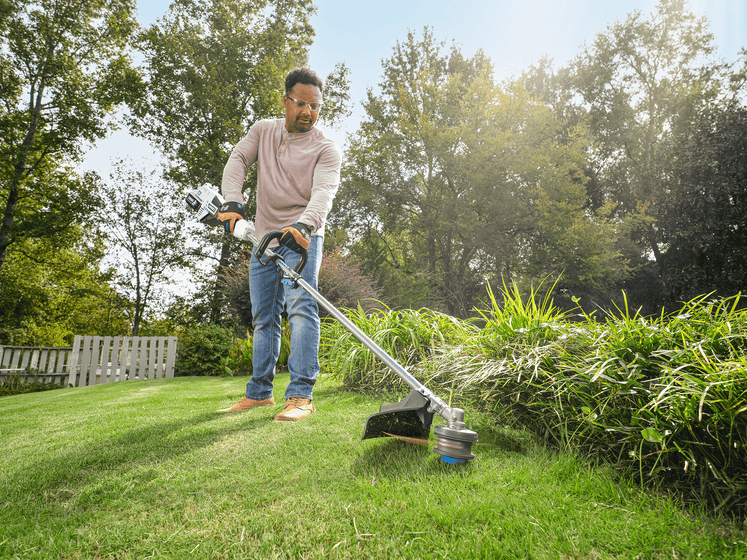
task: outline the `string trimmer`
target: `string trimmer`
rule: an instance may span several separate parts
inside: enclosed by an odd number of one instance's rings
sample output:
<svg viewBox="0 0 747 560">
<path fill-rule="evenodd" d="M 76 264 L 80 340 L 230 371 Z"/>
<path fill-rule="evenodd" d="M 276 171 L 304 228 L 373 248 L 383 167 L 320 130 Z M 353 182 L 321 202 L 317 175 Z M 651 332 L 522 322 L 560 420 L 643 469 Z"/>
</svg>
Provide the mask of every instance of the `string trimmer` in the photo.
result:
<svg viewBox="0 0 747 560">
<path fill-rule="evenodd" d="M 260 240 L 255 237 L 254 223 L 248 220 L 236 221 L 233 234 L 238 239 L 251 243 L 254 247 L 254 255 L 262 265 L 276 264 L 282 277 L 282 282 L 294 288 L 301 287 L 320 305 L 347 329 L 365 346 L 411 388 L 410 393 L 400 402 L 381 406 L 379 412 L 371 415 L 367 420 L 362 439 L 391 436 L 409 438 L 428 437 L 434 413 L 446 420 L 447 425 L 438 425 L 433 429 L 437 439 L 435 451 L 441 455 L 444 462 L 455 464 L 465 463 L 474 458 L 470 448 L 478 439 L 477 433 L 465 428 L 463 409 L 452 408 L 416 379 L 360 329 L 302 278 L 300 274 L 306 264 L 307 254 L 302 250 L 299 264 L 293 269 L 286 265 L 282 257 L 268 248 L 271 241 L 282 237 L 284 231 L 271 231 Z M 224 201 L 218 193 L 207 185 L 189 192 L 186 200 L 188 205 L 196 211 L 200 221 L 209 225 L 219 225 L 217 214 Z"/>
</svg>

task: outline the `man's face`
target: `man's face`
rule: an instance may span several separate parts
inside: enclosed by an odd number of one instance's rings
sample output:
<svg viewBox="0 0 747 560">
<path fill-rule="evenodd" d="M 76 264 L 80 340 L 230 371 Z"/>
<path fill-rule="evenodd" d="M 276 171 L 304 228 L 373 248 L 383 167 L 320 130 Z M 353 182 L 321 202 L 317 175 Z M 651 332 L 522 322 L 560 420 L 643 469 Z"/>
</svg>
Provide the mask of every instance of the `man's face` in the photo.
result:
<svg viewBox="0 0 747 560">
<path fill-rule="evenodd" d="M 319 111 L 312 111 L 308 103 L 322 103 L 322 94 L 319 88 L 313 85 L 297 83 L 289 93 L 283 96 L 283 103 L 286 113 L 286 121 L 285 126 L 288 131 L 292 133 L 299 133 L 308 132 L 314 125 L 318 117 Z M 302 101 L 306 102 L 304 107 L 298 108 L 296 101 Z"/>
</svg>

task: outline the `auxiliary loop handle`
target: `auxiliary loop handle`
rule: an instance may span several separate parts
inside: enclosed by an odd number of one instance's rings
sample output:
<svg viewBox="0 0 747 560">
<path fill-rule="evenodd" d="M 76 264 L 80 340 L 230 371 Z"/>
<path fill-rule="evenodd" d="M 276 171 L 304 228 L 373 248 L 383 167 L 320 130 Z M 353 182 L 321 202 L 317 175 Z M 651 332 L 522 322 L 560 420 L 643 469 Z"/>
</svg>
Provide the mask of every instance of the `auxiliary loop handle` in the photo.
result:
<svg viewBox="0 0 747 560">
<path fill-rule="evenodd" d="M 267 265 L 271 262 L 281 261 L 284 262 L 282 256 L 268 249 L 270 242 L 275 239 L 279 239 L 286 233 L 281 230 L 275 230 L 267 233 L 260 241 L 255 250 L 254 255 L 263 266 Z M 304 248 L 299 250 L 300 259 L 293 271 L 295 274 L 300 275 L 307 262 L 308 254 Z M 263 261 L 263 256 L 268 257 Z"/>
</svg>

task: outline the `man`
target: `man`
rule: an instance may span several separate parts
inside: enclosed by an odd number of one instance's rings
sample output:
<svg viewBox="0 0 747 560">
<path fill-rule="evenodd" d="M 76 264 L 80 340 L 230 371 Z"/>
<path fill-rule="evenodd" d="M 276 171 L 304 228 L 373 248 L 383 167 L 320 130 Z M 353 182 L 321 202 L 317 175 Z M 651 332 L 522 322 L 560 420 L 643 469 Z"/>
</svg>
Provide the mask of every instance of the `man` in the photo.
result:
<svg viewBox="0 0 747 560">
<path fill-rule="evenodd" d="M 323 82 L 315 73 L 306 67 L 293 70 L 286 78 L 283 102 L 285 118 L 263 120 L 253 125 L 246 136 L 235 146 L 223 172 L 222 193 L 226 201 L 217 217 L 231 233 L 237 220 L 244 218 L 242 185 L 251 165 L 257 162 L 256 235 L 259 240 L 270 231 L 282 229 L 285 233 L 271 250 L 281 255 L 288 266 L 294 269 L 300 258 L 299 251 L 304 248 L 309 256 L 301 276 L 316 289 L 322 256 L 324 226 L 340 181 L 341 150 L 315 127 L 323 99 Z M 285 392 L 285 409 L 274 418 L 278 421 L 304 420 L 315 411 L 312 393 L 320 368 L 318 358 L 320 327 L 317 303 L 301 288 L 294 289 L 281 283 L 276 265 L 262 266 L 253 255 L 250 262 L 250 291 L 254 329 L 253 376 L 247 384 L 245 398 L 225 412 L 239 411 L 275 404 L 272 393 L 275 370 L 281 343 L 281 313 L 286 305 L 291 332 L 291 350 L 288 362 L 290 382 Z"/>
</svg>

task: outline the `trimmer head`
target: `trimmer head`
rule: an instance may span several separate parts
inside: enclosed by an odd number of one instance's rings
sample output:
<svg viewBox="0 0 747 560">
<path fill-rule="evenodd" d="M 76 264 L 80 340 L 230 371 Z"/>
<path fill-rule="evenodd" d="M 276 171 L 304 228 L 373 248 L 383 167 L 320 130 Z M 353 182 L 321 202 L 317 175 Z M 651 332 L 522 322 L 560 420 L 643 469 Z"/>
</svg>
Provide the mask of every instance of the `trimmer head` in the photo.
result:
<svg viewBox="0 0 747 560">
<path fill-rule="evenodd" d="M 403 400 L 397 403 L 381 406 L 379 412 L 372 415 L 367 419 L 362 439 L 381 437 L 387 437 L 391 435 L 413 438 L 428 438 L 433 417 L 433 413 L 428 411 L 429 400 L 413 389 Z"/>
<path fill-rule="evenodd" d="M 362 439 L 393 436 L 403 438 L 428 438 L 434 413 L 429 411 L 430 401 L 414 389 L 402 401 L 393 404 L 381 406 L 379 412 L 370 416 L 367 420 Z M 452 409 L 456 416 L 451 426 L 439 425 L 434 428 L 434 432 L 437 438 L 437 444 L 435 451 L 441 455 L 443 462 L 451 464 L 463 464 L 474 458 L 471 449 L 472 444 L 477 442 L 478 436 L 476 432 L 466 429 L 463 420 L 463 411 L 459 409 Z"/>
<path fill-rule="evenodd" d="M 473 443 L 477 442 L 478 436 L 476 432 L 464 428 L 461 422 L 462 426 L 451 427 L 442 425 L 435 426 L 434 430 L 438 443 L 435 452 L 441 454 L 443 462 L 451 464 L 464 464 L 469 460 L 474 459 L 474 454 L 471 453 L 471 447 Z"/>
</svg>

